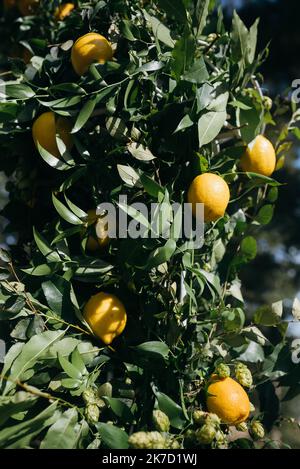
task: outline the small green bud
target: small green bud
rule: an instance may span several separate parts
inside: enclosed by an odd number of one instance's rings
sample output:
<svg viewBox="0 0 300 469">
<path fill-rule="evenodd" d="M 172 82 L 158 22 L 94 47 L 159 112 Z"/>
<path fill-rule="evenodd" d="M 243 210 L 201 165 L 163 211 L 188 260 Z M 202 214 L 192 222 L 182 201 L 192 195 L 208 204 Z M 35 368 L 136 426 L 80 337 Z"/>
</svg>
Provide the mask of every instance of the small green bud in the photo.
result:
<svg viewBox="0 0 300 469">
<path fill-rule="evenodd" d="M 112 387 L 111 383 L 108 382 L 103 384 L 98 388 L 98 396 L 101 397 L 112 397 Z"/>
<path fill-rule="evenodd" d="M 130 447 L 136 449 L 166 449 L 167 441 L 165 437 L 161 433 L 157 432 L 138 432 L 131 435 L 128 440 Z"/>
<path fill-rule="evenodd" d="M 208 35 L 207 38 L 207 42 L 210 43 L 214 42 L 217 38 L 218 37 L 216 33 L 212 33 Z"/>
<path fill-rule="evenodd" d="M 100 411 L 97 405 L 93 404 L 89 404 L 85 409 L 85 415 L 86 419 L 89 424 L 95 424 L 99 421 L 100 415 Z"/>
<path fill-rule="evenodd" d="M 153 420 L 153 424 L 156 430 L 160 432 L 169 432 L 170 426 L 170 421 L 167 415 L 163 412 L 159 410 L 155 410 L 154 409 L 152 418 Z"/>
<path fill-rule="evenodd" d="M 193 443 L 196 439 L 195 431 L 191 429 L 190 429 L 186 430 L 186 431 L 184 435 L 185 441 L 186 439 L 189 443 Z"/>
<path fill-rule="evenodd" d="M 214 439 L 216 435 L 216 430 L 214 426 L 210 424 L 204 424 L 200 429 L 196 430 L 195 434 L 197 442 L 201 444 L 205 444 L 206 445 L 211 444 Z"/>
<path fill-rule="evenodd" d="M 246 423 L 244 422 L 240 423 L 236 425 L 236 430 L 242 432 L 246 432 L 248 431 L 248 427 Z"/>
<path fill-rule="evenodd" d="M 273 102 L 271 98 L 266 96 L 263 99 L 263 104 L 266 110 L 269 111 L 271 110 L 273 106 Z"/>
<path fill-rule="evenodd" d="M 265 431 L 263 426 L 259 421 L 255 421 L 251 423 L 249 430 L 249 432 L 251 436 L 254 440 L 258 440 L 263 439 L 265 435 Z"/>
<path fill-rule="evenodd" d="M 246 365 L 239 363 L 235 366 L 235 375 L 238 382 L 243 386 L 247 388 L 251 387 L 253 383 L 253 380 L 251 372 Z"/>
<path fill-rule="evenodd" d="M 193 420 L 195 424 L 199 426 L 204 424 L 208 415 L 208 413 L 200 410 L 195 410 L 193 413 Z"/>
<path fill-rule="evenodd" d="M 230 370 L 229 366 L 224 363 L 221 363 L 217 365 L 215 369 L 215 373 L 217 374 L 219 378 L 225 378 L 230 377 Z"/>
</svg>

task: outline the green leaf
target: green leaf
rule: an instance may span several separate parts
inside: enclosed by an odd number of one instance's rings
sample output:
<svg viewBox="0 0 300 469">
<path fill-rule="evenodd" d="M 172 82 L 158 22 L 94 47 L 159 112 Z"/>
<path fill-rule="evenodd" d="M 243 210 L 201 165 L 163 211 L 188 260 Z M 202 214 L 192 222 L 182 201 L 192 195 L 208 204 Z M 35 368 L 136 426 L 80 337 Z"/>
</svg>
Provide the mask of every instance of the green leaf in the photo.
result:
<svg viewBox="0 0 300 469">
<path fill-rule="evenodd" d="M 131 187 L 137 186 L 140 179 L 140 178 L 139 174 L 130 166 L 126 165 L 117 165 L 117 169 L 121 179 L 128 185 Z"/>
<path fill-rule="evenodd" d="M 97 96 L 93 97 L 86 102 L 80 112 L 77 118 L 74 126 L 71 133 L 73 134 L 76 133 L 83 128 L 86 123 L 91 116 L 97 104 L 98 100 Z"/>
<path fill-rule="evenodd" d="M 169 239 L 163 247 L 158 248 L 153 252 L 150 255 L 146 266 L 147 270 L 157 267 L 162 264 L 166 262 L 170 261 L 176 250 L 177 244 L 176 246 L 176 241 L 172 239 Z"/>
<path fill-rule="evenodd" d="M 123 140 L 128 140 L 130 135 L 130 134 L 129 130 L 124 122 L 119 118 L 113 117 L 109 117 L 106 122 L 106 126 L 107 130 L 112 137 L 122 141 Z"/>
<path fill-rule="evenodd" d="M 163 412 L 168 416 L 170 420 L 171 426 L 178 429 L 182 429 L 187 424 L 182 408 L 169 397 L 165 394 L 161 392 L 155 392 L 156 397 L 159 409 Z"/>
<path fill-rule="evenodd" d="M 205 82 L 205 81 L 209 79 L 209 74 L 204 60 L 203 57 L 198 58 L 200 59 L 195 60 L 192 66 L 182 75 L 182 79 L 189 82 L 196 84 L 201 84 Z"/>
<path fill-rule="evenodd" d="M 76 409 L 72 408 L 65 411 L 49 429 L 41 444 L 40 449 L 72 449 L 76 448 L 76 435 L 75 426 L 77 422 L 78 418 L 78 414 Z"/>
<path fill-rule="evenodd" d="M 55 263 L 50 263 L 52 264 L 43 264 L 35 266 L 25 269 L 21 269 L 22 271 L 23 272 L 29 275 L 39 277 L 51 275 L 57 270 L 59 269 L 59 264 Z"/>
<path fill-rule="evenodd" d="M 60 354 L 58 354 L 58 359 L 61 366 L 64 371 L 69 377 L 73 379 L 78 380 L 82 378 L 82 375 L 80 371 Z"/>
<path fill-rule="evenodd" d="M 148 355 L 148 354 L 152 355 L 153 354 L 160 355 L 163 359 L 167 359 L 170 351 L 168 346 L 163 342 L 153 341 L 149 341 L 151 342 L 146 342 L 137 346 L 132 346 L 131 348 L 136 351 L 143 354 Z"/>
<path fill-rule="evenodd" d="M 258 223 L 262 225 L 266 225 L 270 223 L 273 217 L 274 213 L 274 206 L 272 205 L 265 205 L 259 210 L 258 214 L 255 219 Z"/>
<path fill-rule="evenodd" d="M 208 83 L 204 83 L 199 89 L 198 87 L 196 91 L 197 107 L 197 111 L 198 113 L 205 109 L 210 104 L 213 99 L 213 94 L 214 90 L 213 86 Z M 205 67 L 205 63 L 203 59 L 203 63 Z"/>
<path fill-rule="evenodd" d="M 254 260 L 257 254 L 257 244 L 256 240 L 252 236 L 248 236 L 242 240 L 240 248 L 241 250 L 242 255 L 249 261 Z"/>
<path fill-rule="evenodd" d="M 57 252 L 53 250 L 44 237 L 34 228 L 33 227 L 33 231 L 34 239 L 38 248 L 43 255 L 47 258 L 49 262 L 61 262 L 61 258 Z"/>
<path fill-rule="evenodd" d="M 194 123 L 191 119 L 189 115 L 187 113 L 181 120 L 174 132 L 174 134 L 178 132 L 182 131 L 194 125 Z"/>
<path fill-rule="evenodd" d="M 144 10 L 143 11 L 144 15 L 146 19 L 151 25 L 153 32 L 154 35 L 157 39 L 159 41 L 171 48 L 173 48 L 175 43 L 171 36 L 170 31 L 164 24 L 155 17 L 154 17 L 150 15 Z"/>
<path fill-rule="evenodd" d="M 254 316 L 254 322 L 259 325 L 266 326 L 274 326 L 280 323 L 280 316 L 278 316 L 277 312 L 271 307 L 273 306 L 263 306 L 259 308 L 258 308 Z"/>
<path fill-rule="evenodd" d="M 197 3 L 196 10 L 196 14 L 198 22 L 198 29 L 197 34 L 198 38 L 201 35 L 206 24 L 207 19 L 208 15 L 209 9 L 210 0 L 198 0 Z"/>
<path fill-rule="evenodd" d="M 74 168 L 75 162 L 71 160 L 67 163 L 63 160 L 56 157 L 51 154 L 45 149 L 37 142 L 37 144 L 38 150 L 41 156 L 46 163 L 53 168 L 62 171 L 66 171 L 72 169 L 73 166 Z"/>
<path fill-rule="evenodd" d="M 146 162 L 151 161 L 156 158 L 151 152 L 149 149 L 140 144 L 136 142 L 132 142 L 127 145 L 128 152 L 129 151 L 133 157 L 141 161 L 142 161 Z"/>
<path fill-rule="evenodd" d="M 11 366 L 9 376 L 12 381 L 8 381 L 4 391 L 4 395 L 16 386 L 16 381 L 25 381 L 31 378 L 34 374 L 34 367 L 38 360 L 40 360 L 47 352 L 52 345 L 63 337 L 66 331 L 46 331 L 31 338 L 23 347 L 20 354 L 15 359 Z"/>
<path fill-rule="evenodd" d="M 172 55 L 174 60 L 173 63 L 172 68 L 174 72 L 177 82 L 183 74 L 189 69 L 192 63 L 194 58 L 194 54 L 196 46 L 194 37 L 188 33 L 186 33 L 177 41 L 173 50 Z"/>
<path fill-rule="evenodd" d="M 55 207 L 60 216 L 69 223 L 73 224 L 74 225 L 82 225 L 83 221 L 67 208 L 56 198 L 54 194 L 52 194 L 52 198 L 53 204 Z"/>
<path fill-rule="evenodd" d="M 7 84 L 5 87 L 5 91 L 8 98 L 12 98 L 25 100 L 29 98 L 31 98 L 35 96 L 35 92 L 27 85 L 23 84 Z"/>
<path fill-rule="evenodd" d="M 198 129 L 199 143 L 200 149 L 204 145 L 208 144 L 216 138 L 220 132 L 226 120 L 226 115 L 227 117 L 226 111 L 220 112 L 211 111 L 206 113 L 201 116 L 198 122 Z"/>
<path fill-rule="evenodd" d="M 162 8 L 170 17 L 174 17 L 177 20 L 183 23 L 186 23 L 187 19 L 187 14 L 186 9 L 182 0 L 158 0 L 158 4 L 160 8 Z"/>
<path fill-rule="evenodd" d="M 108 397 L 103 395 L 103 399 L 109 406 L 115 415 L 120 418 L 122 422 L 127 423 L 132 423 L 134 418 L 134 417 L 130 409 L 124 402 L 117 398 Z"/>
<path fill-rule="evenodd" d="M 128 441 L 128 434 L 123 430 L 111 424 L 103 423 L 99 423 L 96 425 L 103 443 L 109 448 L 114 449 L 128 449 L 129 446 Z"/>
<path fill-rule="evenodd" d="M 164 189 L 153 179 L 148 176 L 144 173 L 142 173 L 140 177 L 140 180 L 142 184 L 145 191 L 151 196 L 155 198 L 158 198 L 159 194 L 164 194 Z"/>
<path fill-rule="evenodd" d="M 55 422 L 58 414 L 56 412 L 57 402 L 55 402 L 46 408 L 33 417 L 28 419 L 21 423 L 9 426 L 0 431 L 0 447 L 7 449 L 23 449 L 29 446 L 34 437 Z"/>
</svg>

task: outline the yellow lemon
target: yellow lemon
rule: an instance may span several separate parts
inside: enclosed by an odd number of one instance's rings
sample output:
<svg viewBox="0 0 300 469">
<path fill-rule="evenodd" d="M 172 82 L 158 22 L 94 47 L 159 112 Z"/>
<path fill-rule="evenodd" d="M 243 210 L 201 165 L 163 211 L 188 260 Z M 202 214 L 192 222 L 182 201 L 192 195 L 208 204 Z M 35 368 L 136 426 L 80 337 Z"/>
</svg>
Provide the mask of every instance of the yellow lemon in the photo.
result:
<svg viewBox="0 0 300 469">
<path fill-rule="evenodd" d="M 244 154 L 241 159 L 241 166 L 244 172 L 252 172 L 266 176 L 271 176 L 275 170 L 276 166 L 276 155 L 274 147 L 272 143 L 266 138 L 262 135 L 259 135 L 249 144 Z"/>
<path fill-rule="evenodd" d="M 106 218 L 101 217 L 96 214 L 96 210 L 92 209 L 88 211 L 88 226 L 94 226 L 95 234 L 89 234 L 87 241 L 87 249 L 92 252 L 96 251 L 100 248 L 105 248 L 109 243 L 109 237 L 107 232 L 108 230 L 108 224 Z"/>
<path fill-rule="evenodd" d="M 72 3 L 64 3 L 56 8 L 54 16 L 57 21 L 62 21 L 71 14 L 71 12 L 75 9 L 75 5 Z"/>
<path fill-rule="evenodd" d="M 24 16 L 28 15 L 33 14 L 37 7 L 39 3 L 39 0 L 19 0 L 17 3 L 20 13 Z"/>
<path fill-rule="evenodd" d="M 240 384 L 231 378 L 229 377 L 221 379 L 216 375 L 212 375 L 208 388 L 207 407 L 209 412 L 217 414 L 224 424 L 235 425 L 245 421 L 248 417 L 250 412 L 250 402 L 247 394 Z"/>
<path fill-rule="evenodd" d="M 123 332 L 126 326 L 127 320 L 127 316 L 125 308 L 121 301 L 114 295 L 101 292 L 90 298 L 85 307 L 84 312 L 84 317 L 87 322 L 95 334 L 97 336 L 107 345 L 111 344 L 113 340 Z"/>
<path fill-rule="evenodd" d="M 230 199 L 230 192 L 227 184 L 220 176 L 210 173 L 204 173 L 193 180 L 188 192 L 188 202 L 192 204 L 193 213 L 196 217 L 196 204 L 204 203 L 204 218 L 205 222 L 215 221 L 219 218 L 224 216 L 226 210 Z"/>
<path fill-rule="evenodd" d="M 111 45 L 106 38 L 96 33 L 88 33 L 78 39 L 75 43 L 72 48 L 71 57 L 72 64 L 75 71 L 79 76 L 84 75 L 88 71 L 89 67 L 92 63 L 104 63 L 108 60 L 111 60 L 113 56 L 113 51 Z"/>
<path fill-rule="evenodd" d="M 50 111 L 42 114 L 37 118 L 33 125 L 32 132 L 34 141 L 36 146 L 38 147 L 37 142 L 46 150 L 55 157 L 60 158 L 60 153 L 57 145 L 56 138 L 56 133 L 64 143 L 68 151 L 72 148 L 73 144 L 72 138 L 70 133 L 72 128 L 70 122 L 66 119 L 62 117 L 55 118 L 55 114 Z"/>
</svg>

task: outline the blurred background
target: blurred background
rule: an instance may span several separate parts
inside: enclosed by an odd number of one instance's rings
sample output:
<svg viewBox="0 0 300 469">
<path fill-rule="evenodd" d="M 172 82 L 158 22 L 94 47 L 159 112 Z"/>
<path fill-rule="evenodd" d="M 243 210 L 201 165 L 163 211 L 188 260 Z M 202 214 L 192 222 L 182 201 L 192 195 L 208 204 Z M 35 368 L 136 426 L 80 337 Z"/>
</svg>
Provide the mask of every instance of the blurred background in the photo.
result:
<svg viewBox="0 0 300 469">
<path fill-rule="evenodd" d="M 273 222 L 264 229 L 259 231 L 259 254 L 255 261 L 245 267 L 242 273 L 243 291 L 250 312 L 259 306 L 285 299 L 285 313 L 287 319 L 291 319 L 290 313 L 293 299 L 297 296 L 300 300 L 300 146 L 296 139 L 292 149 L 286 156 L 285 168 L 275 175 L 284 184 L 281 188 Z M 274 99 L 280 94 L 284 94 L 291 87 L 294 80 L 300 78 L 300 30 L 299 26 L 300 8 L 300 0 L 222 0 L 228 22 L 230 23 L 233 9 L 236 9 L 247 26 L 251 26 L 256 18 L 260 16 L 259 39 L 258 50 L 263 49 L 270 41 L 270 54 L 261 71 L 264 78 L 264 91 Z M 295 448 L 300 448 L 300 431 L 298 425 L 293 426 L 285 425 L 283 429 L 283 439 Z M 300 396 L 282 404 L 282 414 L 295 417 L 300 423 Z M 290 324 L 287 334 L 292 338 L 300 338 L 300 324 Z M 281 397 L 286 393 L 281 389 Z"/>
</svg>

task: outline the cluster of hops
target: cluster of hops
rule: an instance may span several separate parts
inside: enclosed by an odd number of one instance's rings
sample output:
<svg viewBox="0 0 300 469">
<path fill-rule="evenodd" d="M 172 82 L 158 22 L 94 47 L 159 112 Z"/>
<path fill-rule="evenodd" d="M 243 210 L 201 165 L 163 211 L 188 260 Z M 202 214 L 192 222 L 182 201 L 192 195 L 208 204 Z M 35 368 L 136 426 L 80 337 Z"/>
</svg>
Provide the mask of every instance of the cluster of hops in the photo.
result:
<svg viewBox="0 0 300 469">
<path fill-rule="evenodd" d="M 216 448 L 225 449 L 228 445 L 226 436 L 221 429 L 221 420 L 218 415 L 213 413 L 207 412 L 200 410 L 195 410 L 193 413 L 193 418 L 195 429 L 193 430 L 189 430 L 186 435 L 186 438 L 191 440 L 198 445 L 211 445 Z"/>
<path fill-rule="evenodd" d="M 155 431 L 142 431 L 134 433 L 129 437 L 129 444 L 131 448 L 138 449 L 179 449 L 181 446 L 180 440 L 176 436 L 169 433 L 170 429 L 170 422 L 169 418 L 165 413 L 160 410 L 154 410 L 152 416 L 152 423 Z"/>
<path fill-rule="evenodd" d="M 82 397 L 86 405 L 85 410 L 85 415 L 87 420 L 90 424 L 94 424 L 98 422 L 100 417 L 101 410 L 105 407 L 105 403 L 94 388 L 88 388 L 83 392 Z"/>
</svg>

